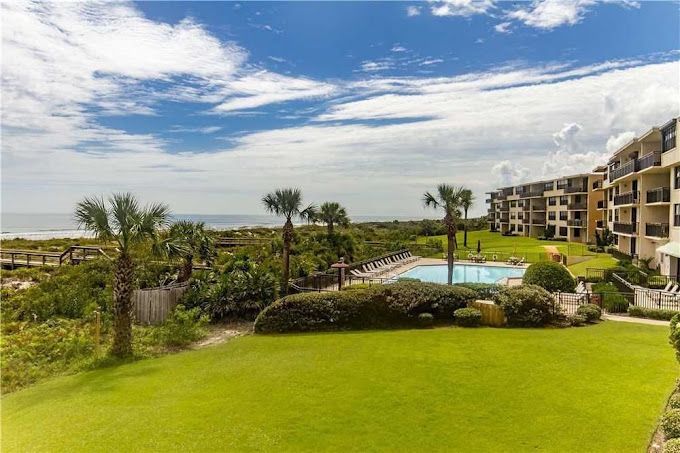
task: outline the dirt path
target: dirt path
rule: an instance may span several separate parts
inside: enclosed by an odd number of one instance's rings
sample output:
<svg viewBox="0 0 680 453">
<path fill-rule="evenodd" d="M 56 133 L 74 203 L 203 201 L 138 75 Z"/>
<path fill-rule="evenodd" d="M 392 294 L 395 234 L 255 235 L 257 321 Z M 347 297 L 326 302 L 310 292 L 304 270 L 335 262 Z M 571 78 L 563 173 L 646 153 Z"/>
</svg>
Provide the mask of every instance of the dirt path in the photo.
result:
<svg viewBox="0 0 680 453">
<path fill-rule="evenodd" d="M 209 326 L 209 332 L 208 336 L 199 342 L 193 345 L 193 349 L 200 349 L 206 347 L 223 343 L 228 341 L 233 338 L 240 336 L 247 335 L 253 332 L 253 322 L 235 322 L 233 323 L 220 324 Z"/>
<path fill-rule="evenodd" d="M 551 245 L 543 245 L 542 247 L 545 249 L 547 253 L 552 254 L 560 254 L 560 253 L 559 249 L 555 246 Z"/>
</svg>

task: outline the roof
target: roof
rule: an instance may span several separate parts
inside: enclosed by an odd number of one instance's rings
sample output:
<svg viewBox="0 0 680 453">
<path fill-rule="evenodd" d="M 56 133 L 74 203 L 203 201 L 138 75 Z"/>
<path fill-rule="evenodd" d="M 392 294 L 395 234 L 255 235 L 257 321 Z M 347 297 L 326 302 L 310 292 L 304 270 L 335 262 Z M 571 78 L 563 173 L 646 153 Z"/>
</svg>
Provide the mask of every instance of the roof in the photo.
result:
<svg viewBox="0 0 680 453">
<path fill-rule="evenodd" d="M 664 245 L 657 248 L 655 252 L 660 253 L 673 256 L 680 259 L 680 242 L 669 242 Z"/>
</svg>

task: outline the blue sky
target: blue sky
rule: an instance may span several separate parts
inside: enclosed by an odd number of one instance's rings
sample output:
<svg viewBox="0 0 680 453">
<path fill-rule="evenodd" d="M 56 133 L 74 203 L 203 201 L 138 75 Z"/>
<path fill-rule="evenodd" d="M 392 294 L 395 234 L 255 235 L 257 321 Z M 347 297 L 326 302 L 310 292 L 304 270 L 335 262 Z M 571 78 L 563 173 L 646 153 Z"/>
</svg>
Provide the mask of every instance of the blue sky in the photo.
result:
<svg viewBox="0 0 680 453">
<path fill-rule="evenodd" d="M 68 212 L 81 196 L 129 189 L 145 200 L 165 200 L 179 213 L 261 213 L 260 196 L 279 186 L 300 185 L 309 201 L 339 200 L 357 215 L 426 215 L 419 197 L 440 182 L 468 185 L 479 198 L 473 214 L 484 212 L 484 190 L 533 178 L 587 171 L 627 139 L 678 115 L 680 10 L 677 2 L 599 2 L 592 0 L 539 0 L 522 4 L 489 0 L 453 0 L 446 2 L 170 2 L 2 5 L 5 25 L 3 35 L 3 209 L 7 212 Z"/>
</svg>

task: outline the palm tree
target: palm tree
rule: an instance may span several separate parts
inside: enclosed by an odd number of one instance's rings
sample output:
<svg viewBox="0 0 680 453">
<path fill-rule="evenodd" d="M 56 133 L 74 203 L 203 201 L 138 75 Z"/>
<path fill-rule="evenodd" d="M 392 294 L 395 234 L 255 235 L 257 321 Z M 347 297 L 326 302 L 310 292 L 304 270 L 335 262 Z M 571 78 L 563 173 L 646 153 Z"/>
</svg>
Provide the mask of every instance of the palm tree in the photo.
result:
<svg viewBox="0 0 680 453">
<path fill-rule="evenodd" d="M 267 211 L 278 216 L 285 217 L 286 221 L 283 227 L 282 235 L 283 243 L 283 271 L 282 292 L 287 295 L 288 285 L 290 261 L 290 253 L 291 243 L 293 239 L 293 225 L 292 220 L 294 217 L 306 221 L 313 220 L 316 215 L 315 205 L 311 204 L 302 209 L 302 195 L 300 190 L 296 188 L 287 188 L 285 189 L 278 189 L 264 196 L 262 201 Z"/>
<path fill-rule="evenodd" d="M 327 225 L 328 235 L 331 236 L 334 234 L 334 225 L 336 224 L 345 227 L 349 225 L 349 218 L 347 215 L 346 209 L 336 202 L 325 202 L 320 207 L 316 219 Z"/>
<path fill-rule="evenodd" d="M 456 187 L 445 184 L 440 184 L 437 188 L 437 196 L 433 195 L 429 192 L 425 193 L 423 198 L 424 206 L 436 209 L 441 208 L 444 212 L 443 222 L 447 229 L 447 240 L 448 244 L 447 251 L 448 273 L 448 284 L 451 285 L 453 278 L 453 267 L 455 248 L 455 240 L 457 229 L 457 222 L 460 218 L 463 194 L 466 189 L 462 187 Z"/>
<path fill-rule="evenodd" d="M 177 282 L 183 282 L 188 281 L 192 276 L 194 258 L 198 258 L 210 265 L 216 254 L 213 238 L 210 235 L 206 230 L 204 222 L 195 222 L 182 220 L 175 223 L 171 226 L 166 240 L 155 246 L 156 252 L 171 258 L 178 258 L 183 261 L 178 275 Z"/>
<path fill-rule="evenodd" d="M 87 197 L 76 205 L 75 217 L 80 227 L 92 231 L 99 240 L 117 242 L 117 256 L 115 260 L 113 298 L 113 340 L 111 352 L 114 356 L 123 357 L 131 355 L 132 351 L 132 294 L 134 278 L 134 265 L 131 255 L 132 247 L 150 239 L 155 240 L 159 229 L 168 224 L 169 208 L 164 204 L 152 204 L 142 208 L 134 196 L 128 193 L 115 193 L 108 199 L 108 206 L 103 198 Z"/>
<path fill-rule="evenodd" d="M 464 213 L 464 246 L 467 247 L 468 218 L 468 212 L 469 208 L 473 205 L 475 199 L 473 193 L 470 189 L 464 189 L 461 198 L 461 205 L 463 209 Z"/>
</svg>

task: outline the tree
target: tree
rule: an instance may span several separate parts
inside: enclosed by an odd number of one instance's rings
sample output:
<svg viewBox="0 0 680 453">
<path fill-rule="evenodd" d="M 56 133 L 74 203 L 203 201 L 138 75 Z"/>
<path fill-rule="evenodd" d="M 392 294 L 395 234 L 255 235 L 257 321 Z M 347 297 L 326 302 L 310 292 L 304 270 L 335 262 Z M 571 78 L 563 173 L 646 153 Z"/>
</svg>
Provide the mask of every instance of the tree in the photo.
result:
<svg viewBox="0 0 680 453">
<path fill-rule="evenodd" d="M 113 298 L 113 341 L 110 354 L 119 357 L 132 355 L 132 294 L 134 278 L 134 265 L 131 253 L 133 247 L 149 240 L 156 240 L 159 230 L 168 223 L 169 209 L 166 204 L 152 204 L 142 208 L 134 196 L 128 193 L 115 193 L 108 199 L 108 206 L 103 198 L 87 197 L 76 205 L 75 217 L 80 227 L 92 231 L 99 240 L 117 242 L 117 256 L 115 260 Z"/>
<path fill-rule="evenodd" d="M 181 220 L 173 224 L 170 228 L 167 238 L 155 247 L 157 253 L 173 258 L 177 258 L 182 260 L 182 265 L 179 271 L 177 282 L 183 282 L 188 281 L 191 277 L 193 269 L 194 258 L 198 258 L 210 265 L 216 254 L 213 238 L 206 230 L 204 222 L 196 222 Z"/>
<path fill-rule="evenodd" d="M 328 235 L 332 236 L 334 232 L 334 225 L 339 225 L 346 228 L 349 224 L 349 218 L 347 215 L 346 209 L 336 202 L 325 202 L 320 206 L 318 214 L 316 216 L 316 220 L 326 224 L 328 231 Z"/>
<path fill-rule="evenodd" d="M 468 212 L 469 208 L 473 205 L 474 201 L 474 197 L 473 192 L 469 189 L 464 189 L 461 196 L 461 205 L 463 209 L 464 213 L 464 246 L 467 247 L 468 218 Z"/>
<path fill-rule="evenodd" d="M 300 190 L 296 188 L 287 188 L 285 189 L 279 189 L 264 196 L 262 200 L 266 210 L 271 213 L 286 219 L 282 232 L 283 246 L 283 273 L 282 290 L 283 294 L 287 294 L 288 286 L 290 262 L 290 251 L 293 238 L 293 226 L 292 219 L 295 217 L 304 221 L 308 221 L 315 218 L 316 214 L 315 206 L 311 204 L 302 209 L 302 195 Z"/>
<path fill-rule="evenodd" d="M 424 195 L 423 200 L 425 207 L 431 207 L 435 209 L 442 209 L 444 213 L 444 217 L 442 221 L 446 228 L 448 245 L 447 250 L 448 274 L 448 284 L 451 285 L 453 278 L 453 269 L 454 255 L 456 246 L 455 239 L 457 231 L 457 222 L 460 218 L 461 212 L 463 194 L 466 189 L 462 187 L 456 187 L 445 184 L 440 184 L 437 188 L 437 192 L 436 196 L 427 191 Z"/>
</svg>

